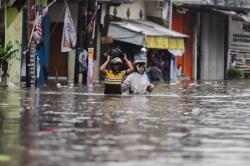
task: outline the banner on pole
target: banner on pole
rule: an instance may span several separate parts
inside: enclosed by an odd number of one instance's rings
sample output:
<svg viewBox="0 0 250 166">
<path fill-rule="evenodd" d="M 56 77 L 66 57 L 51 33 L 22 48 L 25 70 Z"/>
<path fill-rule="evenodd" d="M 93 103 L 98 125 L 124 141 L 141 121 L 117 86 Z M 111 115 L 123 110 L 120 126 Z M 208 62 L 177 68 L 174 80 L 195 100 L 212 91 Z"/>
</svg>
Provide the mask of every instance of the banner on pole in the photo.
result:
<svg viewBox="0 0 250 166">
<path fill-rule="evenodd" d="M 94 62 L 94 48 L 88 48 L 88 65 L 87 80 L 87 86 L 89 87 L 93 87 L 93 78 Z"/>
<path fill-rule="evenodd" d="M 76 36 L 75 32 L 72 18 L 68 6 L 66 6 L 65 15 L 63 31 L 61 46 L 61 52 L 68 52 L 73 51 L 76 46 Z"/>
<path fill-rule="evenodd" d="M 84 49 L 80 51 L 79 54 L 78 61 L 79 59 L 79 72 L 82 73 L 87 70 L 88 66 L 87 67 L 87 62 L 88 52 Z"/>
</svg>

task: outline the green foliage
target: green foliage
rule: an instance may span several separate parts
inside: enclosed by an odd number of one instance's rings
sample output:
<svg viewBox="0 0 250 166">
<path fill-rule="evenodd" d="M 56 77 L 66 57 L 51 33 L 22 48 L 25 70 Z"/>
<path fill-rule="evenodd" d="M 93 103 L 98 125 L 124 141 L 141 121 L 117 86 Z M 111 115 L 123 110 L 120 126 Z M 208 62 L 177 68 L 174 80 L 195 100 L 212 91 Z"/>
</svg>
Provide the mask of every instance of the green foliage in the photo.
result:
<svg viewBox="0 0 250 166">
<path fill-rule="evenodd" d="M 227 75 L 228 73 L 228 79 L 243 79 L 244 77 L 244 71 L 240 69 L 229 69 Z"/>
<path fill-rule="evenodd" d="M 13 46 L 11 42 L 8 42 L 6 46 L 7 47 L 5 47 L 1 45 L 0 46 L 0 62 L 6 62 L 10 59 L 11 59 L 13 55 L 16 55 L 14 54 L 18 51 L 17 49 L 13 49 Z"/>
<path fill-rule="evenodd" d="M 0 155 L 0 162 L 6 162 L 11 160 L 11 157 L 9 155 L 1 154 Z"/>
</svg>

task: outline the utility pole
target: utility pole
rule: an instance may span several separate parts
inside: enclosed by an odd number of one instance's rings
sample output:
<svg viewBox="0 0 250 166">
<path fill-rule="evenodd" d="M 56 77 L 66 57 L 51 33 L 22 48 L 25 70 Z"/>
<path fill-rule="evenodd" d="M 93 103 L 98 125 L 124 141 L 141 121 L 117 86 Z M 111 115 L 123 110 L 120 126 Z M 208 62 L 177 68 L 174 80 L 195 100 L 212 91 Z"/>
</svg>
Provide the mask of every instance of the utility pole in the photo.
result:
<svg viewBox="0 0 250 166">
<path fill-rule="evenodd" d="M 75 65 L 75 69 L 74 82 L 75 84 L 79 83 L 79 68 L 78 51 L 82 51 L 84 49 L 88 51 L 88 53 L 95 53 L 95 37 L 96 39 L 95 32 L 96 14 L 97 10 L 96 5 L 97 0 L 81 0 L 79 3 L 78 16 L 77 45 L 78 50 L 77 50 L 76 54 Z M 83 71 L 82 76 L 82 84 L 86 85 L 87 83 L 88 78 L 87 72 Z M 91 64 L 89 63 L 91 59 L 89 55 L 88 56 L 88 65 Z M 92 54 L 92 58 L 94 58 L 93 56 Z M 89 66 L 88 66 L 88 70 L 89 70 Z"/>
<path fill-rule="evenodd" d="M 88 71 L 87 76 L 85 79 L 83 76 L 83 83 L 86 84 L 87 82 L 87 85 L 92 87 L 93 83 L 93 69 L 94 65 L 95 43 L 95 34 L 96 28 L 95 30 L 97 7 L 97 1 L 95 0 L 88 0 L 87 7 L 87 17 L 86 34 L 86 41 L 87 41 L 85 46 L 87 47 L 88 55 Z"/>
<path fill-rule="evenodd" d="M 27 32 L 26 36 L 27 38 L 26 45 L 27 49 L 25 54 L 26 62 L 26 78 L 25 76 L 26 83 L 26 87 L 35 87 L 35 66 L 35 48 L 34 44 L 32 44 L 30 43 L 29 43 L 32 36 L 32 30 L 34 25 L 35 19 L 36 8 L 35 7 L 35 0 L 27 0 L 27 5 L 26 22 L 26 28 Z M 29 44 L 31 44 L 31 49 L 29 48 Z M 31 50 L 32 50 L 33 51 L 28 51 Z"/>
<path fill-rule="evenodd" d="M 169 9 L 169 13 L 168 17 L 169 15 L 168 20 L 169 18 L 168 22 L 169 20 L 169 29 L 172 29 L 172 19 L 173 11 L 173 7 L 172 0 L 168 0 Z"/>
<path fill-rule="evenodd" d="M 84 26 L 86 21 L 85 20 L 85 8 L 86 0 L 81 0 L 78 5 L 78 17 L 77 34 L 77 48 L 75 58 L 75 63 L 74 80 L 74 84 L 78 84 L 79 82 L 79 52 L 83 50 L 83 38 Z"/>
</svg>

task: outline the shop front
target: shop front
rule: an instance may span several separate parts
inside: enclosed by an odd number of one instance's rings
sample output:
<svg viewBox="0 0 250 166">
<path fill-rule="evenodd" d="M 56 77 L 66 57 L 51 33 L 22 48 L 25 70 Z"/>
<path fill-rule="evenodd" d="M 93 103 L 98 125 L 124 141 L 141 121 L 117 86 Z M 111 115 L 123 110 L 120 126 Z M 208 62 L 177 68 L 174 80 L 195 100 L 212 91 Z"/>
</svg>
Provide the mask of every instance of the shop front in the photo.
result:
<svg viewBox="0 0 250 166">
<path fill-rule="evenodd" d="M 185 48 L 185 40 L 188 36 L 187 35 L 170 30 L 162 26 L 149 21 L 141 20 L 125 20 L 117 22 L 111 22 L 109 26 L 108 36 L 111 36 L 114 41 L 118 41 L 124 45 L 131 45 L 139 49 L 143 47 L 147 48 L 147 52 L 148 66 L 150 68 L 157 68 L 161 71 L 162 75 L 162 80 L 167 81 L 175 81 L 178 75 L 177 64 L 176 56 L 182 56 L 184 52 Z M 137 54 L 134 51 L 133 54 Z"/>
</svg>

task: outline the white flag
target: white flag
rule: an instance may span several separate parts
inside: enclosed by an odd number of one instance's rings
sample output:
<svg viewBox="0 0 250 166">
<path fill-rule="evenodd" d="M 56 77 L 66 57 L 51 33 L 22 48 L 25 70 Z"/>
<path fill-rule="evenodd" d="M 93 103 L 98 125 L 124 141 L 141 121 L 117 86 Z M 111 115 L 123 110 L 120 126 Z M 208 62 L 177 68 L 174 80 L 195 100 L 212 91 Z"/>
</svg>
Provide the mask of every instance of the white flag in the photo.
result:
<svg viewBox="0 0 250 166">
<path fill-rule="evenodd" d="M 68 52 L 73 50 L 76 46 L 76 36 L 74 28 L 73 21 L 71 17 L 71 16 L 68 6 L 66 8 L 65 15 L 63 31 L 63 33 L 61 45 L 61 52 Z"/>
</svg>

